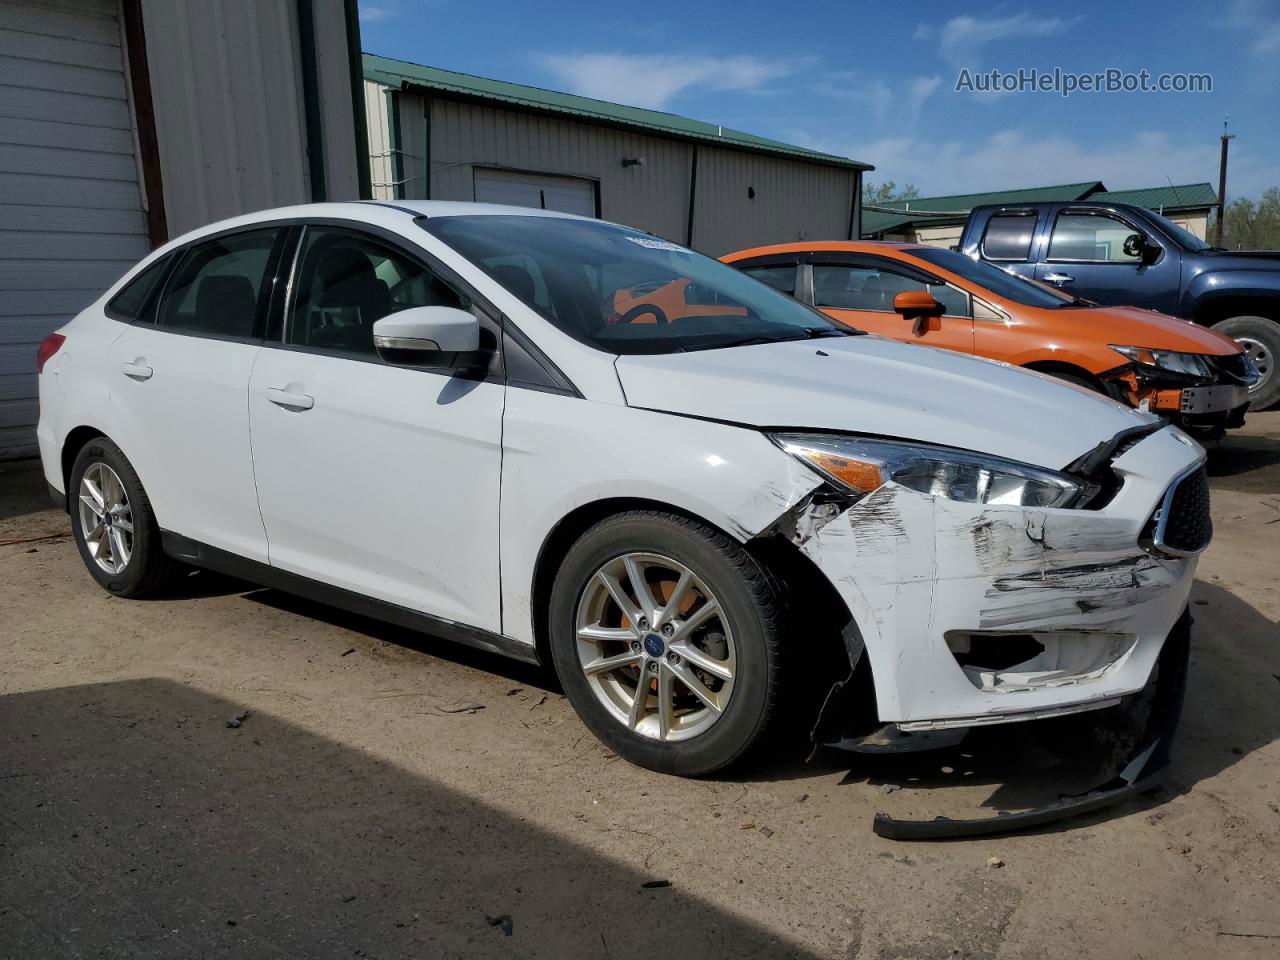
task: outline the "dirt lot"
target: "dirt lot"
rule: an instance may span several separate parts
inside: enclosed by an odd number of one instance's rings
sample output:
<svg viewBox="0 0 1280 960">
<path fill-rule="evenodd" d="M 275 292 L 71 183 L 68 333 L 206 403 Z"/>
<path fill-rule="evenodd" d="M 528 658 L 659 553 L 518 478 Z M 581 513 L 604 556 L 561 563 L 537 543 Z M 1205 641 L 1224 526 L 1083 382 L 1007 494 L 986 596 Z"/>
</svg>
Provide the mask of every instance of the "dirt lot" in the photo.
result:
<svg viewBox="0 0 1280 960">
<path fill-rule="evenodd" d="M 1002 728 L 946 753 L 875 761 L 825 757 L 812 766 L 788 758 L 731 779 L 692 782 L 646 773 L 608 754 L 587 734 L 546 674 L 225 579 L 196 574 L 180 599 L 136 603 L 107 597 L 84 572 L 62 516 L 47 507 L 40 475 L 31 465 L 0 465 L 0 928 L 0 957 L 654 957 L 1258 957 L 1280 957 L 1280 413 L 1251 416 L 1249 428 L 1213 453 L 1215 543 L 1201 561 L 1194 597 L 1194 666 L 1171 785 L 1156 796 L 1028 835 L 934 844 L 895 844 L 870 833 L 873 812 L 964 815 L 1048 798 L 1081 758 L 1025 729 Z M 226 721 L 249 710 L 238 729 Z"/>
</svg>

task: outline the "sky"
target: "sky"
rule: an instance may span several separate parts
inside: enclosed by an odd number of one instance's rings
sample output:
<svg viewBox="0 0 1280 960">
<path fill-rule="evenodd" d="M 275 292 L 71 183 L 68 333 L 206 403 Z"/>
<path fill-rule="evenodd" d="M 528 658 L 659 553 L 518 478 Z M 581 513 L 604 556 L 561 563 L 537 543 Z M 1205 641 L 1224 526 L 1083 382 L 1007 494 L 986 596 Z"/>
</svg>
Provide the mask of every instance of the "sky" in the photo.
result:
<svg viewBox="0 0 1280 960">
<path fill-rule="evenodd" d="M 913 183 L 926 196 L 1100 180 L 1113 189 L 1218 181 L 1219 139 L 1226 119 L 1232 134 L 1227 197 L 1255 197 L 1280 179 L 1280 0 L 1241 0 L 1054 4 L 937 2 L 866 3 L 861 0 L 715 3 L 704 0 L 635 3 L 528 0 L 359 0 L 363 50 L 447 69 L 663 110 L 872 163 L 871 182 Z M 1210 74 L 1212 92 L 994 92 L 957 88 L 958 81 L 994 71 L 1055 70 L 1078 74 L 1149 71 L 1152 82 L 1162 74 Z"/>
</svg>

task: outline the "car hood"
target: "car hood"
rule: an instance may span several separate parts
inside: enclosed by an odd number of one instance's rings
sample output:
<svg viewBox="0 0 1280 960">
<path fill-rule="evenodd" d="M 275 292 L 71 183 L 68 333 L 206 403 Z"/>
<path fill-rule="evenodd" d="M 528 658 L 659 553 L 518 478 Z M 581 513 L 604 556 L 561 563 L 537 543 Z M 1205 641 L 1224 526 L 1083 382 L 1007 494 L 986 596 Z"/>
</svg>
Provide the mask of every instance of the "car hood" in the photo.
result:
<svg viewBox="0 0 1280 960">
<path fill-rule="evenodd" d="M 1009 365 L 934 348 L 903 344 L 872 336 L 854 337 L 796 341 L 662 355 L 630 355 L 616 358 L 617 373 L 630 406 L 759 427 L 834 430 L 919 441 L 977 451 L 1058 470 L 1121 431 L 1150 422 L 1152 418 L 1082 388 Z"/>
<path fill-rule="evenodd" d="M 1243 348 L 1230 337 L 1192 322 L 1149 310 L 1131 307 L 1102 307 L 1050 311 L 1052 320 L 1062 323 L 1064 331 L 1069 329 L 1071 341 L 1078 342 L 1085 337 L 1096 338 L 1098 343 L 1144 347 L 1205 355 L 1227 356 L 1242 352 Z M 1117 366 L 1127 361 L 1115 353 L 1112 358 Z"/>
</svg>

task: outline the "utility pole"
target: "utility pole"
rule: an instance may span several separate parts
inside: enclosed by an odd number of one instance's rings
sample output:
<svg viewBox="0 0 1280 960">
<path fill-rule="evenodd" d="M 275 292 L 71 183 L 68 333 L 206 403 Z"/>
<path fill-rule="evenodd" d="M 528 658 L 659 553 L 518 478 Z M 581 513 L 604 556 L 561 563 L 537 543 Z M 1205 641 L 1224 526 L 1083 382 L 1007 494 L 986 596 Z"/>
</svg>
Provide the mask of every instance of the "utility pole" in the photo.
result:
<svg viewBox="0 0 1280 960">
<path fill-rule="evenodd" d="M 1220 169 L 1218 194 L 1215 243 L 1218 247 L 1223 244 L 1225 201 L 1229 142 L 1236 135 L 1227 133 L 1228 117 L 1224 119 L 1223 132 L 1220 138 L 1221 142 Z"/>
</svg>

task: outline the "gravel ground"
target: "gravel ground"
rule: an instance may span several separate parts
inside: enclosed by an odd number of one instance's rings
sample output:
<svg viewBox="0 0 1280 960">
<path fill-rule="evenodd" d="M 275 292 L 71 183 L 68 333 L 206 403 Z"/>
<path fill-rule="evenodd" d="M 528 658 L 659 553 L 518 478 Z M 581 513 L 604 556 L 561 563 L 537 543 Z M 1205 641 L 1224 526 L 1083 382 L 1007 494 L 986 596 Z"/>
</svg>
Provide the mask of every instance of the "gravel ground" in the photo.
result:
<svg viewBox="0 0 1280 960">
<path fill-rule="evenodd" d="M 1280 949 L 1280 475 L 1280 413 L 1260 414 L 1212 454 L 1216 542 L 1201 562 L 1194 597 L 1193 669 L 1171 785 L 1159 793 L 1095 815 L 1022 835 L 934 844 L 893 843 L 870 833 L 873 813 L 967 815 L 1052 798 L 1055 787 L 1084 777 L 1081 750 L 1017 726 L 989 731 L 948 752 L 876 760 L 781 758 L 732 778 L 691 782 L 633 768 L 596 744 L 545 673 L 216 576 L 196 574 L 180 598 L 135 603 L 107 597 L 89 578 L 33 464 L 0 466 L 0 957 L 654 957 L 1029 958 L 1126 957 L 1278 957 Z"/>
</svg>

